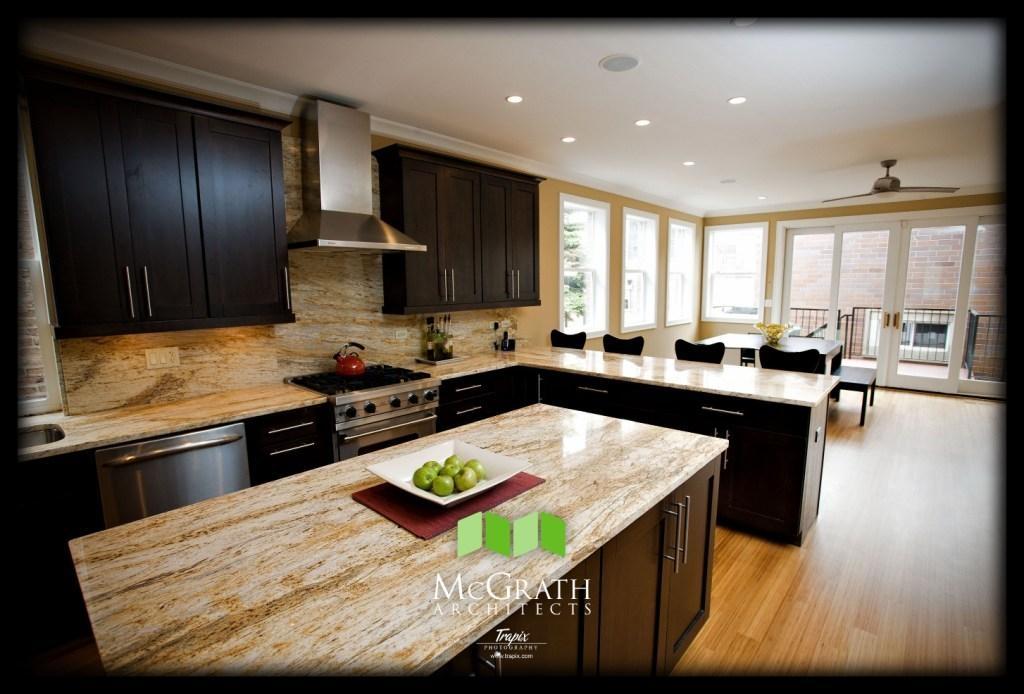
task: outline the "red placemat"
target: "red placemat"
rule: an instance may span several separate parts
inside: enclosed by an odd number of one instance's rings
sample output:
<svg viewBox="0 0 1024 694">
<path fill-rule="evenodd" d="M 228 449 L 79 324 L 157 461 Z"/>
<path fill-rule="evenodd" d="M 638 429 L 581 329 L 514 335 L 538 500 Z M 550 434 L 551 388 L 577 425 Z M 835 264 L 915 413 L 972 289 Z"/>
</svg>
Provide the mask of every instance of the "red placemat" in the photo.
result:
<svg viewBox="0 0 1024 694">
<path fill-rule="evenodd" d="M 429 539 L 455 526 L 459 520 L 476 512 L 488 510 L 544 482 L 544 479 L 525 472 L 520 472 L 497 486 L 470 499 L 450 507 L 437 505 L 404 491 L 387 482 L 352 493 L 354 500 L 384 516 L 422 539 Z"/>
</svg>

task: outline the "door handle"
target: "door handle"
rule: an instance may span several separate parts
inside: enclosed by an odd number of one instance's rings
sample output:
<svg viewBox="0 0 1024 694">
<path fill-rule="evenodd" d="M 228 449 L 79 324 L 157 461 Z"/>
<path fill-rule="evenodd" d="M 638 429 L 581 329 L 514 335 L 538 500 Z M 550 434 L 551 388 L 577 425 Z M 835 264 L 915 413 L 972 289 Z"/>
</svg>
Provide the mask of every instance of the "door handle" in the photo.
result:
<svg viewBox="0 0 1024 694">
<path fill-rule="evenodd" d="M 690 506 L 690 497 L 688 494 L 683 502 L 673 502 L 678 510 L 663 509 L 663 512 L 676 518 L 675 545 L 669 548 L 674 553 L 670 555 L 662 555 L 667 559 L 671 559 L 674 564 L 674 573 L 678 573 L 680 568 L 679 559 L 679 553 L 683 552 L 683 564 L 687 563 L 688 559 L 689 510 Z"/>
<path fill-rule="evenodd" d="M 516 269 L 516 298 L 521 298 L 521 271 L 518 269 Z"/>
<path fill-rule="evenodd" d="M 345 442 L 355 440 L 363 437 L 395 429 L 419 424 L 437 419 L 436 415 L 431 414 L 427 417 L 410 422 L 405 422 L 398 424 L 377 429 L 371 431 L 353 435 L 345 435 Z"/>
<path fill-rule="evenodd" d="M 124 270 L 126 279 L 129 303 L 130 311 L 130 315 L 132 319 L 136 318 L 134 306 L 134 302 L 131 279 L 130 268 L 125 265 Z"/>
<path fill-rule="evenodd" d="M 148 266 L 144 265 L 143 270 L 144 287 L 147 311 L 148 317 L 152 317 L 153 313 L 151 303 L 150 289 L 148 275 Z"/>
<path fill-rule="evenodd" d="M 688 545 L 689 529 L 690 507 L 690 495 L 685 495 L 685 502 L 676 502 L 679 509 L 679 513 L 682 514 L 685 508 L 685 512 L 684 533 L 682 550 L 683 552 L 683 564 L 688 563 Z M 676 563 L 676 570 L 678 573 L 678 560 Z"/>
<path fill-rule="evenodd" d="M 290 452 L 307 448 L 316 445 L 316 442 L 309 442 L 303 444 L 283 449 L 270 452 L 268 456 L 274 456 Z"/>
<path fill-rule="evenodd" d="M 456 416 L 462 415 L 468 413 L 479 410 L 483 409 L 483 405 L 479 405 L 464 410 L 456 411 Z"/>
<path fill-rule="evenodd" d="M 726 414 L 736 416 L 744 416 L 744 413 L 742 411 L 730 410 L 722 409 L 709 406 L 702 406 L 701 409 L 705 411 L 713 412 L 721 414 Z"/>
<path fill-rule="evenodd" d="M 508 293 L 511 298 L 515 299 L 515 287 L 514 270 L 509 268 L 508 273 Z"/>
<path fill-rule="evenodd" d="M 289 311 L 292 309 L 292 305 L 290 293 L 289 271 L 287 266 L 283 267 L 283 271 L 285 286 L 285 290 L 286 306 Z"/>
<path fill-rule="evenodd" d="M 142 454 L 127 454 L 102 463 L 107 467 L 113 467 L 135 463 L 182 452 L 231 443 L 243 439 L 242 435 L 235 434 L 206 440 L 191 442 L 165 448 L 156 449 Z"/>
<path fill-rule="evenodd" d="M 900 312 L 895 312 L 893 322 L 893 327 L 901 331 L 902 327 L 900 320 Z"/>
<path fill-rule="evenodd" d="M 451 268 L 451 302 L 455 303 L 456 294 L 455 289 L 455 272 L 454 268 Z"/>
<path fill-rule="evenodd" d="M 608 390 L 590 387 L 584 386 L 577 386 L 577 389 L 590 392 L 598 393 L 606 395 L 610 393 Z"/>
<path fill-rule="evenodd" d="M 267 435 L 277 434 L 282 432 L 313 425 L 315 424 L 314 420 L 301 423 L 275 429 L 269 430 L 267 431 Z"/>
<path fill-rule="evenodd" d="M 447 303 L 448 301 L 448 270 L 445 266 L 444 271 L 444 279 L 443 283 L 444 287 L 444 302 Z"/>
<path fill-rule="evenodd" d="M 723 469 L 727 469 L 728 459 L 728 448 L 724 451 L 723 460 Z M 725 438 L 728 442 L 730 439 L 730 431 L 727 429 L 725 433 Z"/>
<path fill-rule="evenodd" d="M 884 322 L 883 327 L 887 329 L 890 325 L 890 321 L 891 317 L 889 312 L 884 312 Z"/>
<path fill-rule="evenodd" d="M 454 392 L 458 393 L 464 391 L 471 390 L 483 387 L 483 384 L 476 384 L 472 385 L 466 386 L 459 388 L 455 388 Z"/>
<path fill-rule="evenodd" d="M 675 545 L 668 548 L 672 550 L 672 554 L 663 554 L 663 558 L 672 560 L 674 564 L 674 572 L 678 573 L 679 568 L 678 559 L 678 550 L 680 539 L 682 524 L 682 520 L 680 514 L 677 510 L 667 509 L 663 509 L 663 513 L 676 518 Z"/>
</svg>

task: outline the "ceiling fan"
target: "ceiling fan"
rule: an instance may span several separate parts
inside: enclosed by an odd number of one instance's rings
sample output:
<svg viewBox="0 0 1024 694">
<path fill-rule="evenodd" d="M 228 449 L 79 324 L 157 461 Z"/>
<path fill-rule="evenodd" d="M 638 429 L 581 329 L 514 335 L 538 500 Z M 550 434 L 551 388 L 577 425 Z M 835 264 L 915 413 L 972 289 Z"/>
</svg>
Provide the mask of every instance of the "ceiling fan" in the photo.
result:
<svg viewBox="0 0 1024 694">
<path fill-rule="evenodd" d="M 874 181 L 871 191 L 867 193 L 834 198 L 821 201 L 826 202 L 855 198 L 872 196 L 877 194 L 891 192 L 920 192 L 953 193 L 957 191 L 959 187 L 912 186 L 901 186 L 900 179 L 889 174 L 889 169 L 897 164 L 897 159 L 882 160 L 880 165 L 886 169 L 885 176 L 879 178 Z"/>
</svg>

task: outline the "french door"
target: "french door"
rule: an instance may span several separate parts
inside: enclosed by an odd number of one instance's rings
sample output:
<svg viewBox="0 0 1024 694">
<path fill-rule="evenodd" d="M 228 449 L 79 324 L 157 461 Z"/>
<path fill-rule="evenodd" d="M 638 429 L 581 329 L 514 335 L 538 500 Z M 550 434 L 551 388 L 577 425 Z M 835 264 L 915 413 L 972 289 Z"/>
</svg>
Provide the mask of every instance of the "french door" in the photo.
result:
<svg viewBox="0 0 1024 694">
<path fill-rule="evenodd" d="M 844 347 L 844 364 L 877 368 L 878 384 L 943 393 L 1005 394 L 1006 301 L 1005 296 L 1005 223 L 1000 217 L 954 216 L 931 219 L 909 219 L 787 229 L 781 320 L 800 325 L 799 335 L 840 340 Z"/>
</svg>

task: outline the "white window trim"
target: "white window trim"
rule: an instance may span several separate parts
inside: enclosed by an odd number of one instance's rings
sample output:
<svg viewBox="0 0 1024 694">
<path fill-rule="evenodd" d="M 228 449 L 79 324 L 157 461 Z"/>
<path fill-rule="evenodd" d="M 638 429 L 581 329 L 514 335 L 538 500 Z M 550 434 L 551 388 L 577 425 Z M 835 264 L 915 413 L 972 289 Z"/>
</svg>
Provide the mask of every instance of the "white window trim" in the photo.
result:
<svg viewBox="0 0 1024 694">
<path fill-rule="evenodd" d="M 665 327 L 693 324 L 695 313 L 693 303 L 695 280 L 695 273 L 692 262 L 696 257 L 696 223 L 669 217 L 668 222 L 666 245 L 665 282 L 665 297 L 664 301 L 665 307 Z M 687 318 L 674 320 L 670 320 L 668 316 L 668 295 L 669 279 L 672 251 L 671 232 L 673 225 L 687 227 L 689 231 L 689 237 L 691 266 L 686 274 L 689 286 L 691 299 Z"/>
<path fill-rule="evenodd" d="M 603 210 L 605 226 L 605 261 L 603 271 L 605 277 L 603 292 L 604 296 L 602 328 L 594 331 L 586 331 L 587 340 L 608 334 L 610 291 L 610 215 L 611 205 L 605 202 L 561 192 L 559 196 L 558 221 L 558 322 L 560 331 L 566 332 L 564 308 L 563 277 L 564 269 L 564 240 L 563 235 L 565 208 L 567 202 Z"/>
<path fill-rule="evenodd" d="M 22 141 L 19 147 L 21 151 L 19 167 L 26 185 L 28 220 L 32 233 L 34 259 L 18 262 L 32 264 L 30 269 L 37 330 L 47 396 L 39 399 L 18 402 L 18 415 L 22 416 L 60 411 L 62 407 L 62 393 L 57 361 L 55 337 L 53 329 L 53 308 L 50 301 L 51 294 L 45 252 L 45 245 L 39 220 L 37 183 L 30 170 L 28 159 L 32 156 L 28 142 Z M 23 133 L 28 133 L 28 118 L 23 107 L 20 114 Z"/>
<path fill-rule="evenodd" d="M 621 259 L 622 270 L 620 280 L 620 333 L 630 333 L 657 328 L 658 315 L 659 285 L 660 264 L 658 252 L 660 245 L 661 228 L 660 223 L 660 215 L 645 211 L 623 206 L 621 234 L 622 238 Z M 626 274 L 630 269 L 626 267 L 626 221 L 629 216 L 645 218 L 654 222 L 655 230 L 655 245 L 654 252 L 655 266 L 651 280 L 654 284 L 651 294 L 654 305 L 652 314 L 654 319 L 650 322 L 627 327 L 625 323 L 625 298 Z"/>
<path fill-rule="evenodd" d="M 701 320 L 705 322 L 746 324 L 751 325 L 762 320 L 764 310 L 768 237 L 768 221 L 736 224 L 705 226 L 703 234 L 701 312 Z M 760 228 L 762 237 L 761 242 L 762 250 L 757 295 L 757 312 L 754 321 L 747 317 L 730 318 L 706 315 L 709 304 L 709 264 L 710 240 L 716 230 Z"/>
</svg>

